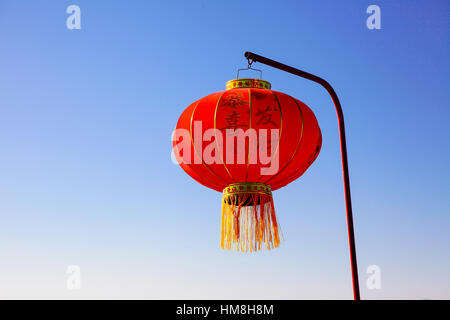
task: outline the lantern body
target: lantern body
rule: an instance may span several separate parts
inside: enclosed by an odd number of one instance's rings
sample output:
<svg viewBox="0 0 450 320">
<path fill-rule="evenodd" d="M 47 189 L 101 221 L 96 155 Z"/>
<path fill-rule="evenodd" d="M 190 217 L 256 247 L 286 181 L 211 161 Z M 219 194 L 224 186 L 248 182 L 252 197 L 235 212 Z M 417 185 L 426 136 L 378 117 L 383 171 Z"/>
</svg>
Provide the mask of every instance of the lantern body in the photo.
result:
<svg viewBox="0 0 450 320">
<path fill-rule="evenodd" d="M 265 219 L 263 204 L 271 206 L 267 215 L 272 228 L 277 225 L 272 202 L 271 191 L 281 188 L 301 176 L 318 156 L 321 147 L 322 137 L 316 118 L 310 108 L 300 101 L 286 94 L 271 90 L 268 81 L 256 79 L 238 79 L 227 82 L 227 90 L 211 94 L 191 104 L 180 116 L 173 138 L 173 146 L 176 159 L 185 172 L 198 182 L 212 189 L 224 193 L 223 205 L 231 205 L 229 214 L 234 217 L 236 211 L 243 213 L 242 208 L 252 205 L 254 209 L 246 219 L 251 219 L 254 215 L 256 220 L 247 224 L 247 229 L 239 231 L 252 232 L 253 244 L 243 245 L 250 250 L 258 248 L 258 239 L 266 243 L 266 247 L 277 246 L 279 241 L 274 240 L 274 234 L 267 234 L 267 230 L 261 228 L 261 223 L 258 219 Z M 222 224 L 222 240 L 228 236 Z M 228 235 L 233 242 L 241 242 L 233 235 Z M 242 228 L 238 222 L 232 229 Z M 267 244 L 268 236 L 273 240 Z"/>
</svg>

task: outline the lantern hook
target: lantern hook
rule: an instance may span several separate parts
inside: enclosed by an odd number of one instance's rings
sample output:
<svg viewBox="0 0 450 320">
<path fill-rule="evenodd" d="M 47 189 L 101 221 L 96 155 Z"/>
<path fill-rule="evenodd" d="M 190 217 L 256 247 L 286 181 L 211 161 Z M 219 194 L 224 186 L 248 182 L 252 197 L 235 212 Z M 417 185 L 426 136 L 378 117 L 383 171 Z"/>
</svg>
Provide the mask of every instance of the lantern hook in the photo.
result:
<svg viewBox="0 0 450 320">
<path fill-rule="evenodd" d="M 251 69 L 251 66 L 253 63 L 254 62 L 253 59 L 249 58 L 247 58 L 248 62 L 248 69 Z"/>
<path fill-rule="evenodd" d="M 251 66 L 255 61 L 252 59 L 246 59 L 248 60 L 248 64 L 247 68 L 242 68 L 238 69 L 237 74 L 237 79 L 239 79 L 239 75 L 240 71 L 245 70 L 251 70 L 259 72 L 260 76 L 259 79 L 262 79 L 262 71 L 260 69 L 252 68 Z"/>
</svg>

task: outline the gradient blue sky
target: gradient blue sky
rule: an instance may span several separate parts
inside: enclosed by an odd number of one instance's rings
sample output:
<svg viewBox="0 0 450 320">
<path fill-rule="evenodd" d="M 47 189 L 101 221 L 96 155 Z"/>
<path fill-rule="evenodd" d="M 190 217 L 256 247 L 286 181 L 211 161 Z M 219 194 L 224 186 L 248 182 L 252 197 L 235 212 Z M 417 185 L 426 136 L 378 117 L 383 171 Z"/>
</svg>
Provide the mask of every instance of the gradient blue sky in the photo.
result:
<svg viewBox="0 0 450 320">
<path fill-rule="evenodd" d="M 331 100 L 320 86 L 256 63 L 275 89 L 295 96 L 310 106 L 317 116 L 323 135 L 323 148 L 317 160 L 303 177 L 273 194 L 286 241 L 276 250 L 247 255 L 220 250 L 220 194 L 196 183 L 170 161 L 171 133 L 180 114 L 191 102 L 210 93 L 224 89 L 225 82 L 235 77 L 237 68 L 247 66 L 242 52 L 250 50 L 316 74 L 330 81 L 340 97 L 345 115 L 362 299 L 450 299 L 450 120 L 449 101 L 450 5 L 448 1 L 87 1 L 0 1 L 0 298 L 221 298 L 352 299 L 352 293 L 337 123 Z M 73 3 L 81 6 L 82 30 L 66 29 L 66 8 Z M 81 267 L 81 290 L 66 290 L 66 267 L 73 264 Z M 366 267 L 375 264 L 381 268 L 381 291 L 366 288 Z M 381 30 L 368 30 L 366 9 L 371 3 L 381 6 Z"/>
</svg>

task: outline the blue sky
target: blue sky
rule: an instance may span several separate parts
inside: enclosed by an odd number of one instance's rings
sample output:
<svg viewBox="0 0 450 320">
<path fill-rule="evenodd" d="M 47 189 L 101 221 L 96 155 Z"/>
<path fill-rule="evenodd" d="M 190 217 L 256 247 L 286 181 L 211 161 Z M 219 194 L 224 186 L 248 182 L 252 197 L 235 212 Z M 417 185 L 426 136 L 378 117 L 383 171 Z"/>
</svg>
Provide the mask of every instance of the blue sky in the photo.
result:
<svg viewBox="0 0 450 320">
<path fill-rule="evenodd" d="M 234 78 L 237 69 L 247 66 L 242 53 L 252 51 L 323 77 L 333 85 L 340 98 L 345 114 L 361 293 L 363 299 L 450 299 L 450 177 L 449 44 L 450 4 L 446 1 L 142 1 L 0 1 L 0 298 L 219 298 L 352 299 L 352 291 L 336 116 L 330 99 L 320 86 L 256 63 L 275 90 L 285 92 L 305 102 L 315 113 L 324 136 L 320 156 L 300 179 L 274 193 L 275 207 L 286 239 L 277 250 L 248 255 L 220 250 L 220 194 L 196 183 L 170 160 L 171 133 L 181 112 L 192 102 L 212 92 L 223 90 L 227 81 Z M 79 265 L 82 277 L 81 290 L 66 290 L 66 270 L 68 265 Z M 81 7 L 81 30 L 66 29 L 67 7 L 73 3 Z M 370 290 L 365 286 L 367 266 L 378 265 L 381 271 L 381 290 Z M 368 30 L 366 9 L 371 3 L 381 7 L 381 30 Z"/>
</svg>

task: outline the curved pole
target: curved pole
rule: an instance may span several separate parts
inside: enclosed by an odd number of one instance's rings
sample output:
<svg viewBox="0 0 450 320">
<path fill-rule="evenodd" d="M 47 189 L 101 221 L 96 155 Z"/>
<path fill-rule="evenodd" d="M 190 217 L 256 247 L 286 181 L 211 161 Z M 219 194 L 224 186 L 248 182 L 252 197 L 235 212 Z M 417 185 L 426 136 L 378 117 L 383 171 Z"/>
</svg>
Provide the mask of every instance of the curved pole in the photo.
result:
<svg viewBox="0 0 450 320">
<path fill-rule="evenodd" d="M 330 84 L 326 80 L 314 75 L 261 56 L 251 52 L 245 52 L 245 56 L 251 65 L 252 62 L 259 62 L 270 66 L 290 73 L 310 80 L 320 84 L 325 88 L 330 95 L 334 103 L 337 114 L 339 126 L 342 164 L 346 206 L 348 234 L 350 251 L 354 300 L 360 300 L 359 284 L 358 277 L 356 253 L 352 211 L 350 187 L 347 154 L 344 120 L 343 113 L 340 102 L 336 93 Z"/>
</svg>

